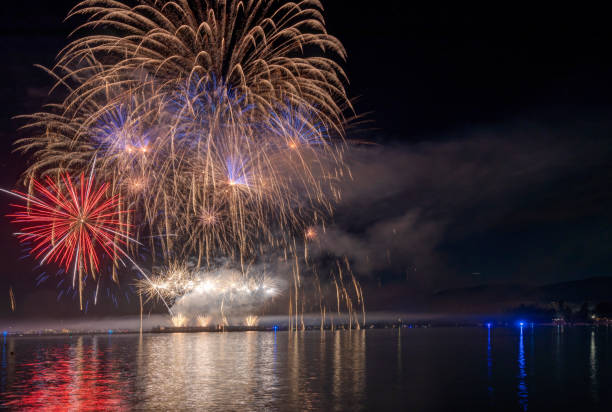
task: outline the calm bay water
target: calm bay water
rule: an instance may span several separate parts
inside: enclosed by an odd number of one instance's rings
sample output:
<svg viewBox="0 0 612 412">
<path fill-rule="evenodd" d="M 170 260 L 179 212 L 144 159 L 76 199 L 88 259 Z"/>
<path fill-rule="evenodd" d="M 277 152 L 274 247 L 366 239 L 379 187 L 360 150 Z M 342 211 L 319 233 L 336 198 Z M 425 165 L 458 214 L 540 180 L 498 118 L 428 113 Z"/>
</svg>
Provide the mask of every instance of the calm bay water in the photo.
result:
<svg viewBox="0 0 612 412">
<path fill-rule="evenodd" d="M 3 341 L 0 375 L 0 405 L 16 409 L 39 408 L 85 410 L 147 409 L 152 410 L 416 410 L 609 410 L 612 406 L 612 333 L 608 327 L 558 328 L 554 327 L 518 328 L 446 328 L 320 332 L 267 332 L 84 336 L 68 337 L 8 337 Z"/>
</svg>

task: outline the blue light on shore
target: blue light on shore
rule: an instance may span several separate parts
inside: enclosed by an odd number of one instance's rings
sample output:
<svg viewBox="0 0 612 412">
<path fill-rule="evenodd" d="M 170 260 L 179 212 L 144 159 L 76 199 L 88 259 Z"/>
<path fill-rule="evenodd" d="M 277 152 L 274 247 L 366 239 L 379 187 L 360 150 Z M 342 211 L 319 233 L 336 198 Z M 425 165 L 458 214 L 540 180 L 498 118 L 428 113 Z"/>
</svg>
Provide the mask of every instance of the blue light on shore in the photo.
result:
<svg viewBox="0 0 612 412">
<path fill-rule="evenodd" d="M 524 321 L 519 321 L 519 325 L 521 328 L 524 327 L 525 323 Z"/>
<path fill-rule="evenodd" d="M 273 329 L 275 332 L 278 331 L 279 328 L 276 324 L 275 326 L 274 324 Z"/>
<path fill-rule="evenodd" d="M 489 323 L 486 323 L 487 328 L 491 328 L 492 327 L 492 323 L 488 322 Z"/>
<path fill-rule="evenodd" d="M 109 329 L 108 332 L 109 336 L 111 334 L 113 334 L 113 330 L 111 329 Z"/>
<path fill-rule="evenodd" d="M 7 331 L 3 331 L 3 336 L 7 336 L 8 334 L 8 332 Z"/>
</svg>

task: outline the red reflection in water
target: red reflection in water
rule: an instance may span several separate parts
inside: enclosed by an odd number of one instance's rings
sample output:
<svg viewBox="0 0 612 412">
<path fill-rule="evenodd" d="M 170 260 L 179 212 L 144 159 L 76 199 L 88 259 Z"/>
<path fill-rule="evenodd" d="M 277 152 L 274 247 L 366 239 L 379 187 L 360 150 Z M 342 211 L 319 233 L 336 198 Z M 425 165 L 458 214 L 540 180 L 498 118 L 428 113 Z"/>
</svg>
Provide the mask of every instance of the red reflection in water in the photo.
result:
<svg viewBox="0 0 612 412">
<path fill-rule="evenodd" d="M 2 406 L 22 410 L 26 409 L 47 410 L 120 410 L 128 408 L 125 390 L 126 380 L 121 378 L 121 369 L 115 366 L 112 361 L 105 357 L 105 353 L 89 345 L 84 347 L 80 337 L 75 346 L 66 346 L 59 348 L 40 349 L 37 353 L 35 361 L 28 363 L 22 363 L 16 374 L 21 375 L 17 380 L 18 384 L 12 386 Z"/>
</svg>

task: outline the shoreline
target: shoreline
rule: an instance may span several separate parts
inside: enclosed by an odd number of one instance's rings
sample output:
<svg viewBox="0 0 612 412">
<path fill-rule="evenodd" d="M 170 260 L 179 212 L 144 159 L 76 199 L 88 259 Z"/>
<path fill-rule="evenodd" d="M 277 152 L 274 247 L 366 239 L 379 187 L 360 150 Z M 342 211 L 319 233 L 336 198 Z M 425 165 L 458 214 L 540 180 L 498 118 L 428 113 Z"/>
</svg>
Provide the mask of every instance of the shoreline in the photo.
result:
<svg viewBox="0 0 612 412">
<path fill-rule="evenodd" d="M 83 331 L 84 330 L 34 331 L 16 331 L 12 332 L 6 331 L 2 332 L 2 337 L 34 337 L 75 336 L 116 335 L 149 334 L 147 335 L 175 333 L 221 333 L 244 332 L 286 332 L 290 329 L 286 326 L 278 325 L 278 326 L 237 326 L 185 327 L 158 326 L 145 330 L 116 329 Z M 307 326 L 294 331 L 298 332 L 309 331 L 356 331 L 374 329 L 406 329 L 429 328 L 509 328 L 558 327 L 596 327 L 612 325 L 611 321 L 588 323 L 527 323 L 523 326 L 518 326 L 514 323 L 467 323 L 447 322 L 425 323 L 372 323 L 362 327 L 351 327 L 347 324 L 334 326 L 326 325 L 323 329 L 319 326 Z"/>
</svg>

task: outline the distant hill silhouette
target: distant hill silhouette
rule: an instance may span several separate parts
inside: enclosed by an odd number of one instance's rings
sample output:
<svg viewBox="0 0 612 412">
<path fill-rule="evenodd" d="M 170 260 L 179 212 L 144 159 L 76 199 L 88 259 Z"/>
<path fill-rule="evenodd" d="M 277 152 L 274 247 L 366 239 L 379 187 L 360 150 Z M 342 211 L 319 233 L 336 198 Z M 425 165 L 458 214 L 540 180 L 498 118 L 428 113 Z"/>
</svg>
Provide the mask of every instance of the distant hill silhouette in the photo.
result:
<svg viewBox="0 0 612 412">
<path fill-rule="evenodd" d="M 440 310 L 456 310 L 464 312 L 501 310 L 514 304 L 527 303 L 549 303 L 555 301 L 563 301 L 573 303 L 612 301 L 612 277 L 595 277 L 587 279 L 557 283 L 540 286 L 532 286 L 517 284 L 507 284 L 481 285 L 473 287 L 443 290 L 434 294 L 432 298 L 433 307 Z"/>
<path fill-rule="evenodd" d="M 588 301 L 592 302 L 603 301 L 608 301 L 612 300 L 612 277 L 595 277 L 589 279 L 566 282 L 559 283 L 542 286 L 536 289 L 536 295 L 539 299 L 548 300 L 562 300 L 570 302 L 581 302 Z"/>
</svg>

